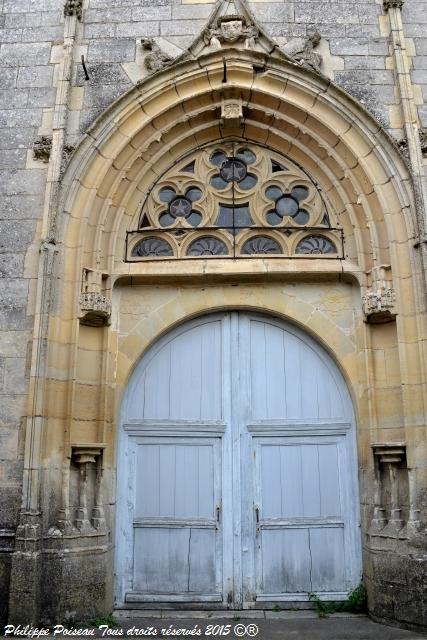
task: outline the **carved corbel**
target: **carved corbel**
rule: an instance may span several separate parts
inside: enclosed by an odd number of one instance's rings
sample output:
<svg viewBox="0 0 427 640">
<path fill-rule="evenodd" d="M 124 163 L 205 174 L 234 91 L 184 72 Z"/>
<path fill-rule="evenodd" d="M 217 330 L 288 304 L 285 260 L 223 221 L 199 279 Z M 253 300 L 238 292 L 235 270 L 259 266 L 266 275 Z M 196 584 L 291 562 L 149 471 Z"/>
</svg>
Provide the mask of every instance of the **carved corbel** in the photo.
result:
<svg viewBox="0 0 427 640">
<path fill-rule="evenodd" d="M 228 100 L 223 100 L 221 106 L 221 125 L 224 127 L 232 127 L 241 126 L 243 121 L 243 105 L 241 100 L 233 99 Z"/>
<path fill-rule="evenodd" d="M 105 274 L 89 269 L 83 269 L 82 290 L 79 296 L 79 319 L 81 324 L 90 326 L 99 327 L 111 324 L 110 323 L 112 305 L 111 299 L 105 295 L 102 289 L 103 282 L 106 278 Z"/>
<path fill-rule="evenodd" d="M 79 300 L 79 318 L 81 324 L 91 326 L 98 327 L 108 325 L 110 324 L 111 312 L 112 307 L 111 300 L 109 299 L 101 293 L 91 292 L 80 293 Z"/>
<path fill-rule="evenodd" d="M 50 136 L 41 135 L 36 137 L 33 143 L 33 158 L 36 160 L 40 160 L 45 163 L 48 163 L 50 156 L 52 148 L 52 137 Z"/>
<path fill-rule="evenodd" d="M 390 265 L 381 265 L 372 269 L 368 274 L 370 284 L 362 298 L 363 310 L 367 324 L 382 324 L 394 321 L 396 316 L 395 304 L 396 300 L 395 292 L 391 285 Z"/>
<path fill-rule="evenodd" d="M 64 7 L 64 17 L 72 16 L 76 16 L 78 20 L 82 19 L 83 0 L 66 0 Z"/>
<path fill-rule="evenodd" d="M 372 290 L 368 290 L 362 299 L 363 303 L 363 310 L 366 317 L 366 322 L 373 324 L 382 324 L 391 322 L 396 318 L 395 305 L 395 301 L 396 297 L 393 289 L 387 288 L 388 289 Z"/>
</svg>

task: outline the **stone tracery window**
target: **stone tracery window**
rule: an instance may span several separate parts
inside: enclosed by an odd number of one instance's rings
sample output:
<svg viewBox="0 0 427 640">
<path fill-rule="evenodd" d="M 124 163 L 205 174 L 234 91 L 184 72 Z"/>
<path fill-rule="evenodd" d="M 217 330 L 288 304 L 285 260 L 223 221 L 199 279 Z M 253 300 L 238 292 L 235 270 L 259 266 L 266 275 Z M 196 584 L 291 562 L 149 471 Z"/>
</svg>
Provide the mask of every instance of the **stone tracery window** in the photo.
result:
<svg viewBox="0 0 427 640">
<path fill-rule="evenodd" d="M 195 258 L 308 257 L 342 258 L 343 246 L 342 230 L 332 227 L 326 206 L 317 187 L 302 169 L 288 159 L 262 147 L 241 142 L 219 143 L 200 149 L 168 170 L 151 189 L 142 205 L 138 229 L 127 233 L 127 261 L 187 258 Z"/>
</svg>

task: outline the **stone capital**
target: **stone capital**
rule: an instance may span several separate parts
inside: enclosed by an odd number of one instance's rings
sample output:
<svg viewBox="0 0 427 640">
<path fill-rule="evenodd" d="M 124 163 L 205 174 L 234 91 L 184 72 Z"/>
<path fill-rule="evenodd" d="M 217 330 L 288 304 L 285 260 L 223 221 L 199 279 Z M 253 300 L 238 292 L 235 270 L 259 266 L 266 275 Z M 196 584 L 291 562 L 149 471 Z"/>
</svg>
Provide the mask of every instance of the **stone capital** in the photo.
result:
<svg viewBox="0 0 427 640">
<path fill-rule="evenodd" d="M 72 452 L 72 456 L 78 464 L 95 463 L 98 456 L 100 456 L 103 450 L 106 446 L 105 443 L 86 443 L 82 444 L 72 444 L 71 447 Z"/>
<path fill-rule="evenodd" d="M 403 7 L 404 1 L 405 0 L 383 0 L 383 9 L 387 11 L 392 8 L 396 8 L 400 9 Z"/>
<path fill-rule="evenodd" d="M 78 20 L 82 19 L 83 0 L 66 0 L 64 7 L 64 17 L 72 16 L 76 16 Z"/>
<path fill-rule="evenodd" d="M 406 445 L 400 442 L 396 443 L 381 443 L 372 445 L 373 452 L 380 464 L 399 464 L 404 461 L 406 454 Z"/>
</svg>

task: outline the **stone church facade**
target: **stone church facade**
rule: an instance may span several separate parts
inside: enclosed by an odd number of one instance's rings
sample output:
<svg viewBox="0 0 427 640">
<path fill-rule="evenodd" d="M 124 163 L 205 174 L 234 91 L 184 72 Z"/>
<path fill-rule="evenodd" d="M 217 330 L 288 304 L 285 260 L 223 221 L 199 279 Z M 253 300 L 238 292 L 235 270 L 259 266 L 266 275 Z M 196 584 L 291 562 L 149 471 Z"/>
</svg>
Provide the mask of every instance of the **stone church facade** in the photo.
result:
<svg viewBox="0 0 427 640">
<path fill-rule="evenodd" d="M 370 613 L 377 619 L 418 628 L 427 626 L 426 278 L 427 274 L 426 102 L 427 14 L 423 0 L 307 0 L 300 2 L 170 0 L 3 0 L 0 18 L 1 117 L 0 320 L 0 620 L 15 622 L 82 620 L 120 608 L 186 607 L 237 608 L 307 606 L 310 591 L 327 600 L 341 600 L 364 580 Z"/>
</svg>

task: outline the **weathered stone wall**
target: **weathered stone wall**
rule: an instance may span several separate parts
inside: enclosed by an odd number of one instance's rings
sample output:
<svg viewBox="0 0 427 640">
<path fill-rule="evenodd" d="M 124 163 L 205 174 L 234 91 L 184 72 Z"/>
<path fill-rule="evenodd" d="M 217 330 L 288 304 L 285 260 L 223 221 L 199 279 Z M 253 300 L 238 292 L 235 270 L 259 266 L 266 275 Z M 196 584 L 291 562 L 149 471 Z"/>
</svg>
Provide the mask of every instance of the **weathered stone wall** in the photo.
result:
<svg viewBox="0 0 427 640">
<path fill-rule="evenodd" d="M 23 455 L 25 435 L 25 422 L 34 307 L 35 280 L 37 276 L 40 235 L 40 221 L 42 217 L 47 165 L 42 162 L 33 162 L 31 149 L 34 138 L 39 130 L 49 131 L 49 116 L 55 100 L 54 69 L 51 59 L 53 45 L 63 42 L 62 0 L 50 0 L 41 3 L 27 0 L 2 2 L 0 18 L 0 298 L 0 590 L 0 618 L 4 616 L 7 605 L 9 558 L 21 503 Z"/>
<path fill-rule="evenodd" d="M 9 562 L 21 501 L 25 422 L 28 411 L 27 398 L 32 354 L 31 345 L 41 242 L 45 239 L 46 230 L 42 226 L 48 157 L 34 159 L 32 148 L 36 136 L 50 136 L 63 52 L 64 29 L 63 0 L 2 0 L 0 24 L 0 406 L 0 602 L 7 603 Z M 142 37 L 154 37 L 162 49 L 173 57 L 179 55 L 205 25 L 214 5 L 204 2 L 156 0 L 85 0 L 82 19 L 78 22 L 66 130 L 66 143 L 76 145 L 87 128 L 108 105 L 148 73 L 143 64 Z M 280 46 L 319 30 L 322 39 L 317 50 L 323 57 L 321 70 L 363 103 L 398 140 L 403 137 L 403 117 L 390 46 L 390 23 L 380 0 L 308 0 L 304 2 L 252 2 L 250 6 L 255 16 Z M 427 14 L 423 0 L 406 0 L 402 13 L 408 55 L 412 60 L 411 78 L 421 124 L 427 127 Z M 387 561 L 376 565 L 371 575 L 372 585 L 389 584 L 389 577 L 380 573 Z M 392 609 L 382 603 L 377 614 L 386 618 Z M 402 575 L 409 566 L 402 561 L 398 572 Z M 88 74 L 87 81 L 81 61 L 83 54 Z M 4 603 L 0 616 L 7 616 Z"/>
</svg>

